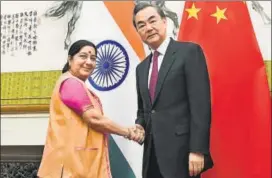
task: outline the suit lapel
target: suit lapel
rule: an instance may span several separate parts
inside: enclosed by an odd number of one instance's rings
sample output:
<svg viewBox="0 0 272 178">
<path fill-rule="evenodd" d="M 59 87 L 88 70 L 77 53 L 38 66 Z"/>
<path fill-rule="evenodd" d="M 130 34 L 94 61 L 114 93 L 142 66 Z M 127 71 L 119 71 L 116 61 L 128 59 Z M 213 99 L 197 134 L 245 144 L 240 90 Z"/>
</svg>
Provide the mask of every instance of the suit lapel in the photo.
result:
<svg viewBox="0 0 272 178">
<path fill-rule="evenodd" d="M 151 105 L 151 100 L 149 92 L 148 82 L 148 78 L 150 65 L 152 54 L 150 54 L 144 61 L 143 70 L 141 71 L 143 71 L 142 75 L 143 79 L 142 78 L 143 84 L 141 85 L 145 87 L 143 87 L 144 92 L 144 96 L 147 100 L 150 107 Z"/>
<path fill-rule="evenodd" d="M 176 51 L 176 48 L 175 41 L 171 39 L 171 40 L 167 48 L 166 53 L 164 56 L 159 72 L 158 77 L 158 79 L 155 92 L 155 96 L 153 104 L 154 105 L 156 101 L 163 84 L 165 78 L 174 61 L 175 60 L 174 55 Z"/>
</svg>

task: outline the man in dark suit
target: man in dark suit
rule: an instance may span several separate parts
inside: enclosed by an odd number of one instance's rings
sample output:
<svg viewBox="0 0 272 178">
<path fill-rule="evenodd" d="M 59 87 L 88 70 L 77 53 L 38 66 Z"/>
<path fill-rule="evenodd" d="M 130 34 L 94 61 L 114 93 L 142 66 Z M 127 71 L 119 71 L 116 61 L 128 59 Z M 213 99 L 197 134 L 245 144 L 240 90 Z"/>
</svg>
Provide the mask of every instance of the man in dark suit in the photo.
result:
<svg viewBox="0 0 272 178">
<path fill-rule="evenodd" d="M 152 52 L 149 56 L 137 66 L 136 73 L 138 101 L 138 109 L 135 130 L 137 134 L 130 139 L 137 141 L 140 143 L 144 142 L 143 168 L 143 178 L 179 178 L 200 177 L 200 173 L 212 167 L 213 163 L 210 155 L 209 146 L 211 115 L 211 106 L 209 78 L 204 54 L 200 46 L 196 44 L 187 42 L 179 42 L 167 37 L 166 29 L 167 27 L 165 14 L 162 10 L 155 6 L 148 4 L 140 3 L 135 6 L 133 20 L 134 25 L 143 42 L 149 46 Z M 145 132 L 145 137 L 141 134 Z"/>
</svg>

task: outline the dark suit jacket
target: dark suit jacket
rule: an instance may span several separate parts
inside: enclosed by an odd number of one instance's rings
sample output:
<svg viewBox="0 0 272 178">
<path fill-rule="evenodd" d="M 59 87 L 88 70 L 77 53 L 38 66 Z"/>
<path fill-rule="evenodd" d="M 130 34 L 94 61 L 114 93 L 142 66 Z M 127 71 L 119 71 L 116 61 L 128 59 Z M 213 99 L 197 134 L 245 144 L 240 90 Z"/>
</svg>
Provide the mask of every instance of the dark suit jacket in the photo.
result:
<svg viewBox="0 0 272 178">
<path fill-rule="evenodd" d="M 160 170 L 163 176 L 167 178 L 183 178 L 188 176 L 188 152 L 197 152 L 205 154 L 205 170 L 213 166 L 212 160 L 210 156 L 209 145 L 210 132 L 211 112 L 210 87 L 208 74 L 205 57 L 200 46 L 196 44 L 187 42 L 178 42 L 171 39 L 159 71 L 158 81 L 157 82 L 154 102 L 151 103 L 148 87 L 148 77 L 151 58 L 151 54 L 136 67 L 136 74 L 138 101 L 138 109 L 136 123 L 142 125 L 145 130 L 146 134 L 144 145 L 143 172 L 143 178 L 146 178 L 147 171 L 149 162 L 149 150 L 151 134 L 153 136 L 156 155 Z"/>
</svg>

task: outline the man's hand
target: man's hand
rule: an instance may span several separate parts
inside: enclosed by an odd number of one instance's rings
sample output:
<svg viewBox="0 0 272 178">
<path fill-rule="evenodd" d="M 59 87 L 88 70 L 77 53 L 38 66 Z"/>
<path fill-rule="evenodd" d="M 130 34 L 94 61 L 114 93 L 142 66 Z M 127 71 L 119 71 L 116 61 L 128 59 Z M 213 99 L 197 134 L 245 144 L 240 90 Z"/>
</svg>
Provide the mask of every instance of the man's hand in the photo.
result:
<svg viewBox="0 0 272 178">
<path fill-rule="evenodd" d="M 190 153 L 189 156 L 189 172 L 190 176 L 196 176 L 203 170 L 204 166 L 204 155 L 200 153 Z"/>
<path fill-rule="evenodd" d="M 129 139 L 139 143 L 142 143 L 144 140 L 145 136 L 145 132 L 142 126 L 138 124 L 135 124 L 135 125 L 128 129 L 130 129 L 130 132 L 134 133 L 132 134 L 131 135 L 129 138 Z"/>
</svg>

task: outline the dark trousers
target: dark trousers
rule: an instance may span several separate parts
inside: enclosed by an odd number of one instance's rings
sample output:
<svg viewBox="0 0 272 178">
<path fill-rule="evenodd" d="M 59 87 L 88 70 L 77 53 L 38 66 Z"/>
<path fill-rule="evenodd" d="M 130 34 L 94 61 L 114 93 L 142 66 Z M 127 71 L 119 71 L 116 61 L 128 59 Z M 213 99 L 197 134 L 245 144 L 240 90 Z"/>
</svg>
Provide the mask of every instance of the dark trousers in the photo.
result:
<svg viewBox="0 0 272 178">
<path fill-rule="evenodd" d="M 147 174 L 147 178 L 163 178 L 163 177 L 160 172 L 157 161 L 157 157 L 156 157 L 154 145 L 153 138 L 150 139 L 151 143 L 151 148 L 148 149 L 150 149 L 150 153 L 149 164 Z"/>
<path fill-rule="evenodd" d="M 157 157 L 156 157 L 154 145 L 153 138 L 150 139 L 151 144 L 150 148 L 149 146 L 150 151 L 149 166 L 148 164 L 147 178 L 164 178 L 161 174 L 161 172 L 160 172 L 157 160 Z M 200 178 L 200 175 L 196 176 L 193 176 L 188 178 Z"/>
</svg>

